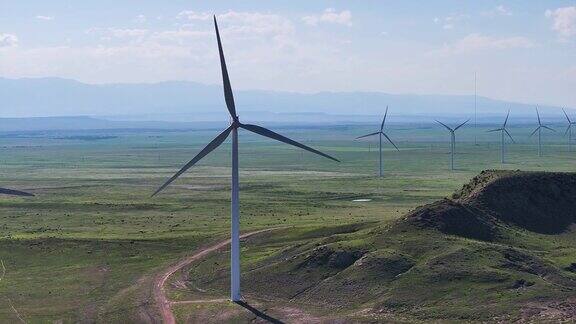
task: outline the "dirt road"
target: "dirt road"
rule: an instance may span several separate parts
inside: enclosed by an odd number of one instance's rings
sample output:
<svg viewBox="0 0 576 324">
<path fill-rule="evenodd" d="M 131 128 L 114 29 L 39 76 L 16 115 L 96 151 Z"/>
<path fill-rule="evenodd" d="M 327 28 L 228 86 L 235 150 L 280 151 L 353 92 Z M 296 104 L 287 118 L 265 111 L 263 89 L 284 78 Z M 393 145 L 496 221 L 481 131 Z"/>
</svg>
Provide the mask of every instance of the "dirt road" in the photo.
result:
<svg viewBox="0 0 576 324">
<path fill-rule="evenodd" d="M 175 324 L 175 319 L 171 309 L 171 306 L 174 302 L 169 301 L 164 290 L 164 285 L 170 276 L 179 270 L 211 253 L 223 248 L 229 244 L 230 244 L 230 239 L 228 239 L 209 246 L 202 248 L 194 254 L 183 259 L 163 270 L 154 280 L 153 295 L 154 301 L 160 311 L 163 323 L 168 324 Z M 240 238 L 246 238 L 261 233 L 273 230 L 276 228 L 267 229 L 246 233 L 241 235 Z M 185 302 L 176 302 L 178 303 L 186 303 Z"/>
</svg>

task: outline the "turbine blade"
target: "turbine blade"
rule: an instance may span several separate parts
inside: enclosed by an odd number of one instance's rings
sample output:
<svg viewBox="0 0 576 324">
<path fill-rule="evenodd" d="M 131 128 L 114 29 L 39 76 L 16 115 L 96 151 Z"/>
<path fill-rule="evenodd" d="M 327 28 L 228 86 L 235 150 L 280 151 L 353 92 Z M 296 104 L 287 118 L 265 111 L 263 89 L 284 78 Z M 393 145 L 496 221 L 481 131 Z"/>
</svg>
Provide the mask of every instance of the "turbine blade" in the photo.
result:
<svg viewBox="0 0 576 324">
<path fill-rule="evenodd" d="M 500 129 L 495 129 L 489 130 L 486 132 L 492 132 L 501 131 L 505 129 L 503 128 L 498 128 Z"/>
<path fill-rule="evenodd" d="M 232 130 L 233 126 L 230 126 L 222 132 L 215 138 L 206 146 L 191 160 L 186 164 L 176 173 L 170 178 L 160 187 L 151 195 L 154 196 L 160 192 L 181 175 L 208 154 L 222 144 Z"/>
<path fill-rule="evenodd" d="M 34 194 L 18 190 L 13 189 L 1 188 L 0 189 L 0 194 L 10 195 L 17 196 L 34 196 Z"/>
<path fill-rule="evenodd" d="M 375 135 L 379 134 L 381 132 L 376 132 L 372 133 L 358 137 L 355 139 L 359 139 Z"/>
<path fill-rule="evenodd" d="M 551 131 L 556 132 L 555 130 L 547 126 L 543 125 L 540 127 L 547 129 Z"/>
<path fill-rule="evenodd" d="M 386 134 L 382 132 L 382 136 L 383 134 L 389 142 L 398 150 L 396 151 L 399 151 L 398 147 L 397 147 L 387 134 Z"/>
<path fill-rule="evenodd" d="M 435 121 L 440 124 L 446 128 L 450 131 L 452 132 L 453 130 L 445 124 L 437 120 Z"/>
<path fill-rule="evenodd" d="M 384 131 L 383 130 L 387 115 L 388 109 L 388 105 L 386 108 L 385 114 L 383 120 L 381 124 L 380 132 Z"/>
<path fill-rule="evenodd" d="M 569 117 L 563 107 L 562 110 L 564 113 L 566 117 L 569 124 L 573 124 L 572 123 Z"/>
<path fill-rule="evenodd" d="M 571 122 L 567 127 L 565 132 L 563 136 L 566 136 L 567 135 L 569 131 L 572 126 Z"/>
<path fill-rule="evenodd" d="M 248 124 L 241 124 L 240 127 L 257 134 L 288 144 L 295 146 L 308 151 L 322 156 L 333 160 L 337 162 L 341 162 L 339 160 L 331 156 L 312 148 L 300 143 L 260 126 Z"/>
<path fill-rule="evenodd" d="M 510 112 L 510 109 L 509 109 L 504 123 L 502 128 L 505 128 L 506 127 Z"/>
<path fill-rule="evenodd" d="M 536 107 L 537 116 L 538 120 L 538 124 L 541 125 L 541 122 L 539 114 L 538 107 Z"/>
<path fill-rule="evenodd" d="M 236 113 L 234 100 L 231 86 L 227 69 L 225 60 L 218 27 L 216 19 L 216 16 L 214 16 L 214 24 L 217 38 L 219 54 L 222 74 L 225 99 L 226 105 L 230 114 L 234 120 L 237 120 L 237 115 Z"/>
<path fill-rule="evenodd" d="M 502 130 L 506 133 L 513 143 L 517 143 L 515 141 L 509 132 L 505 129 Z"/>
<path fill-rule="evenodd" d="M 541 127 L 542 126 L 538 126 L 530 135 L 531 138 Z"/>
<path fill-rule="evenodd" d="M 470 119 L 467 120 L 461 124 L 457 126 L 454 130 L 455 131 L 466 124 L 466 123 L 470 121 Z"/>
</svg>

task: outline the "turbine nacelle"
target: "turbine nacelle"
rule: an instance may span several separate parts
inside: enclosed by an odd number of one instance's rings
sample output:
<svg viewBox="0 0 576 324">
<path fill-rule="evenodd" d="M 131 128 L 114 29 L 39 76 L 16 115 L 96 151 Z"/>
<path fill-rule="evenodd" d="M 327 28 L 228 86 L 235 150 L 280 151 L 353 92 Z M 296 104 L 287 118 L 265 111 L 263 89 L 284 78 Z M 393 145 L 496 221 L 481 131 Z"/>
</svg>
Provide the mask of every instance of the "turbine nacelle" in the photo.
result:
<svg viewBox="0 0 576 324">
<path fill-rule="evenodd" d="M 437 120 L 435 121 L 447 129 L 450 133 L 454 134 L 456 130 L 457 130 L 463 126 L 471 120 L 469 119 L 464 122 L 460 124 L 454 128 L 452 128 L 441 122 Z"/>
<path fill-rule="evenodd" d="M 371 133 L 357 137 L 356 139 L 359 139 L 376 135 L 381 135 L 385 137 L 395 148 L 398 152 L 399 151 L 398 147 L 395 144 L 386 133 L 383 132 L 385 124 L 386 118 L 387 118 L 388 106 L 386 108 L 385 114 L 382 121 L 380 129 L 380 131 L 372 133 Z"/>
<path fill-rule="evenodd" d="M 538 107 L 536 107 L 537 116 L 538 122 L 538 126 L 530 135 L 531 138 L 534 134 L 542 129 L 546 129 L 551 131 L 556 132 L 555 130 L 543 124 L 542 123 L 539 114 Z"/>
<path fill-rule="evenodd" d="M 501 128 L 489 130 L 489 131 L 486 132 L 496 132 L 498 131 L 503 132 L 510 138 L 513 143 L 515 143 L 514 139 L 513 138 L 506 128 L 510 113 L 510 110 L 508 110 L 508 112 L 504 122 Z"/>
</svg>

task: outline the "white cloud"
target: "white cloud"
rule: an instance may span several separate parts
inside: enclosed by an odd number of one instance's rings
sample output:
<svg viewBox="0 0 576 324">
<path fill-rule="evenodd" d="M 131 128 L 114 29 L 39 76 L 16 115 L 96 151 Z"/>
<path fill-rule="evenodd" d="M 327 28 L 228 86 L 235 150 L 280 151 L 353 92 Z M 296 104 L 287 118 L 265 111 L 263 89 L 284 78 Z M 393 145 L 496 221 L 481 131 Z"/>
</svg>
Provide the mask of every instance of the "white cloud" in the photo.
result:
<svg viewBox="0 0 576 324">
<path fill-rule="evenodd" d="M 145 29 L 110 29 L 110 33 L 111 32 L 113 36 L 120 38 L 129 37 L 138 37 L 146 35 L 149 31 Z"/>
<path fill-rule="evenodd" d="M 217 16 L 222 35 L 227 39 L 225 43 L 229 44 L 240 41 L 247 41 L 256 42 L 272 46 L 281 43 L 285 43 L 294 38 L 294 27 L 291 21 L 283 16 L 272 14 L 253 12 L 244 12 L 230 11 Z M 198 29 L 195 24 L 176 24 L 176 29 L 157 31 L 153 32 L 147 29 L 103 28 L 89 28 L 85 33 L 100 36 L 101 40 L 108 41 L 113 39 L 129 41 L 140 44 L 150 42 L 160 42 L 164 44 L 176 44 L 189 45 L 201 38 L 211 39 L 214 35 L 212 23 L 202 25 L 203 29 Z M 186 12 L 186 20 L 191 16 L 205 18 L 197 13 Z"/>
<path fill-rule="evenodd" d="M 156 32 L 152 33 L 148 39 L 144 42 L 152 41 L 150 42 L 157 42 L 163 44 L 173 44 L 186 45 L 187 42 L 196 41 L 199 39 L 205 39 L 213 36 L 213 33 L 207 31 L 185 30 L 168 30 L 166 31 Z"/>
<path fill-rule="evenodd" d="M 14 47 L 18 46 L 19 39 L 18 38 L 16 35 L 5 33 L 0 33 L 0 48 L 7 47 Z"/>
<path fill-rule="evenodd" d="M 150 32 L 146 29 L 133 29 L 111 28 L 91 28 L 86 31 L 87 34 L 93 34 L 101 36 L 102 39 L 119 38 L 123 39 L 128 38 L 133 38 L 142 37 L 148 34 Z"/>
<path fill-rule="evenodd" d="M 469 16 L 464 14 L 452 14 L 454 15 L 449 15 L 445 17 L 435 17 L 432 21 L 436 24 L 441 24 L 443 29 L 448 30 L 453 29 L 457 23 L 459 23 L 469 18 Z"/>
<path fill-rule="evenodd" d="M 294 33 L 294 26 L 290 20 L 280 15 L 254 12 L 240 12 L 231 11 L 217 16 L 221 31 L 224 34 L 230 35 L 235 38 L 239 37 L 264 40 L 267 38 L 273 38 L 286 37 Z"/>
<path fill-rule="evenodd" d="M 560 35 L 561 39 L 565 40 L 571 37 L 576 35 L 576 6 L 569 7 L 558 8 L 554 10 L 547 10 L 545 13 L 545 17 L 553 19 L 553 24 L 552 29 L 556 31 Z"/>
<path fill-rule="evenodd" d="M 135 17 L 133 21 L 137 23 L 145 23 L 147 21 L 147 17 L 145 15 L 141 14 L 139 14 L 139 15 Z"/>
<path fill-rule="evenodd" d="M 0 63 L 0 74 L 9 77 L 21 77 L 56 76 L 97 83 L 108 82 L 149 82 L 167 80 L 193 80 L 206 83 L 215 83 L 221 81 L 214 31 L 211 21 L 177 19 L 172 15 L 172 19 L 180 22 L 167 29 L 151 29 L 104 27 L 87 29 L 85 33 L 90 36 L 82 46 L 55 46 L 3 48 Z M 335 75 L 329 80 L 337 80 L 338 75 L 350 73 L 353 68 L 354 56 L 343 52 L 349 46 L 346 41 L 336 37 L 325 38 L 311 33 L 300 33 L 288 16 L 266 12 L 229 11 L 217 15 L 233 83 L 245 88 L 280 88 L 309 91 L 310 82 L 321 86 L 328 75 Z M 301 80 L 308 80 L 308 86 Z"/>
<path fill-rule="evenodd" d="M 504 5 L 500 5 L 496 7 L 495 10 L 499 15 L 507 16 L 511 16 L 512 14 L 512 12 L 508 9 L 503 6 Z"/>
<path fill-rule="evenodd" d="M 528 38 L 516 36 L 514 37 L 506 37 L 498 38 L 500 37 L 482 36 L 484 35 L 473 33 L 475 34 L 470 34 L 463 38 L 452 44 L 445 44 L 441 49 L 431 52 L 434 54 L 448 55 L 455 54 L 459 54 L 489 50 L 501 50 L 519 48 L 531 48 L 536 45 Z"/>
<path fill-rule="evenodd" d="M 53 16 L 37 15 L 35 18 L 39 20 L 49 21 L 54 19 L 54 17 Z"/>
<path fill-rule="evenodd" d="M 328 23 L 339 24 L 348 26 L 352 26 L 352 16 L 350 10 L 345 10 L 338 12 L 333 8 L 326 8 L 322 14 L 318 15 L 311 15 L 302 17 L 302 19 L 306 24 L 314 26 L 318 25 L 320 23 Z"/>
<path fill-rule="evenodd" d="M 205 12 L 201 12 L 201 13 L 189 10 L 184 10 L 186 11 L 181 11 L 177 16 L 178 19 L 184 19 L 192 21 L 193 20 L 208 20 L 212 18 L 211 14 Z"/>
<path fill-rule="evenodd" d="M 511 10 L 502 5 L 497 6 L 491 10 L 482 12 L 481 15 L 489 17 L 504 16 L 512 16 L 513 14 Z"/>
</svg>

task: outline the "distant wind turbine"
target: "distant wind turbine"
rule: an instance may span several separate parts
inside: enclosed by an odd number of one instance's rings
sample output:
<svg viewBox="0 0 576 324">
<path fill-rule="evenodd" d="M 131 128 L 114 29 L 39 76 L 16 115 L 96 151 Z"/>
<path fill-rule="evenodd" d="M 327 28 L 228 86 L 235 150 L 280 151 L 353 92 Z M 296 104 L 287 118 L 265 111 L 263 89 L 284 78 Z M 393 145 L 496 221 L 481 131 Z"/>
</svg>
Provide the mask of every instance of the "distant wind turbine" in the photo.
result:
<svg viewBox="0 0 576 324">
<path fill-rule="evenodd" d="M 398 147 L 395 145 L 388 135 L 383 132 L 386 119 L 388 110 L 388 107 L 386 107 L 385 115 L 381 124 L 380 131 L 364 135 L 356 138 L 357 139 L 365 138 L 370 136 L 379 135 L 379 177 L 383 177 L 383 168 L 382 149 L 382 136 L 383 136 L 399 151 Z"/>
<path fill-rule="evenodd" d="M 569 151 L 572 151 L 572 126 L 576 124 L 576 122 L 571 121 L 571 120 L 564 109 L 562 109 L 566 117 L 568 124 L 567 128 L 564 135 L 565 137 L 567 133 L 568 135 L 568 139 Z"/>
<path fill-rule="evenodd" d="M 539 114 L 538 107 L 536 107 L 537 116 L 538 120 L 538 127 L 531 133 L 530 137 L 532 137 L 537 131 L 538 133 L 538 156 L 541 157 L 542 157 L 541 141 L 541 129 L 544 128 L 552 131 L 555 132 L 555 130 L 549 127 L 542 124 L 541 121 Z"/>
<path fill-rule="evenodd" d="M 451 137 L 451 143 L 450 147 L 451 151 L 451 170 L 454 170 L 454 164 L 455 144 L 455 131 L 469 122 L 470 118 L 453 129 L 448 126 L 440 121 L 436 120 L 436 122 L 443 126 L 447 129 L 449 130 Z"/>
<path fill-rule="evenodd" d="M 487 132 L 497 132 L 497 131 L 501 132 L 501 163 L 504 164 L 505 162 L 505 134 L 510 138 L 513 143 L 515 143 L 514 139 L 512 137 L 506 128 L 506 127 L 510 112 L 510 110 L 509 109 L 505 120 L 501 128 L 490 130 Z"/>
<path fill-rule="evenodd" d="M 232 134 L 232 171 L 231 196 L 231 300 L 236 302 L 241 300 L 240 285 L 240 253 L 239 230 L 239 178 L 238 155 L 238 129 L 241 128 L 260 135 L 295 146 L 338 162 L 339 160 L 321 152 L 276 133 L 263 127 L 255 125 L 241 123 L 236 112 L 233 94 L 226 65 L 216 18 L 214 15 L 214 23 L 218 46 L 223 82 L 224 93 L 226 105 L 231 118 L 231 125 L 219 134 L 191 160 L 161 186 L 152 196 L 156 195 L 181 175 L 204 157 L 223 143 L 230 134 Z"/>
</svg>

